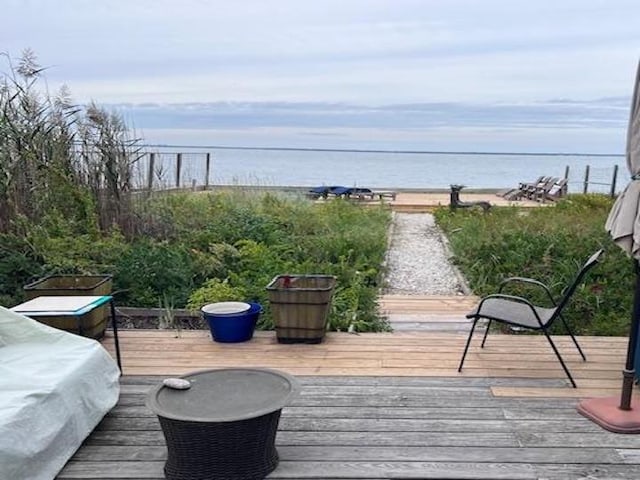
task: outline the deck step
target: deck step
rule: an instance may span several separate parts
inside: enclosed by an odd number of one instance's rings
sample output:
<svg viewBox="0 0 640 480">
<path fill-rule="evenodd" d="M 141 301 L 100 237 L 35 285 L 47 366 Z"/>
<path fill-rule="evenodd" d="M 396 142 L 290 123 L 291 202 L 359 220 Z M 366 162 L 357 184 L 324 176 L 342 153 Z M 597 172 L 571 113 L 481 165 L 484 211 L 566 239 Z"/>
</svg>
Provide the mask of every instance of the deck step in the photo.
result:
<svg viewBox="0 0 640 480">
<path fill-rule="evenodd" d="M 468 331 L 471 322 L 465 316 L 477 303 L 479 299 L 475 296 L 454 295 L 450 296 L 442 295 L 382 295 L 378 301 L 381 314 L 385 316 L 394 330 L 404 330 L 453 331 Z"/>
</svg>

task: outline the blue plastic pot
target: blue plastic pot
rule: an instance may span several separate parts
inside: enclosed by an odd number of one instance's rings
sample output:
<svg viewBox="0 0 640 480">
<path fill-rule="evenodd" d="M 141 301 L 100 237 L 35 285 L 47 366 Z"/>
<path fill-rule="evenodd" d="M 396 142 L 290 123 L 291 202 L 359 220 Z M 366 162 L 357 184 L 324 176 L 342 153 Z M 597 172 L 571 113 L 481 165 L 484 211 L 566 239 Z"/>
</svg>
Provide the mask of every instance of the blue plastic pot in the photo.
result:
<svg viewBox="0 0 640 480">
<path fill-rule="evenodd" d="M 260 304 L 247 302 L 250 306 L 250 309 L 237 313 L 211 313 L 205 311 L 206 305 L 202 310 L 203 318 L 207 321 L 214 341 L 225 343 L 231 343 L 248 341 L 253 337 L 253 333 L 262 308 Z"/>
</svg>

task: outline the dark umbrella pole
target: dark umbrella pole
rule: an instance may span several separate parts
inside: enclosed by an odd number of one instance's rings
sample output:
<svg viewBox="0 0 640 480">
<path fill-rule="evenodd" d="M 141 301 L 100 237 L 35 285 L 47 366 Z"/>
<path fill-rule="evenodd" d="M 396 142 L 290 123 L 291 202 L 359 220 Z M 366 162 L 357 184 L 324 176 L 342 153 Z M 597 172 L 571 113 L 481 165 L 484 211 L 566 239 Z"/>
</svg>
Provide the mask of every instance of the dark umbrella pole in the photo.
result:
<svg viewBox="0 0 640 480">
<path fill-rule="evenodd" d="M 638 340 L 638 335 L 640 320 L 640 266 L 638 262 L 634 262 L 636 281 L 630 332 L 625 368 L 622 373 L 623 377 L 621 396 L 617 397 L 594 398 L 581 401 L 577 409 L 579 413 L 585 416 L 604 428 L 615 433 L 640 433 L 640 401 L 632 398 L 633 385 L 635 374 L 634 363 Z"/>
<path fill-rule="evenodd" d="M 635 376 L 635 365 L 634 367 L 638 337 L 638 332 L 640 320 L 640 266 L 638 262 L 634 262 L 636 277 L 636 284 L 634 294 L 634 298 L 631 325 L 625 369 L 623 372 L 623 380 L 622 391 L 619 409 L 627 411 L 631 410 L 633 384 Z"/>
</svg>

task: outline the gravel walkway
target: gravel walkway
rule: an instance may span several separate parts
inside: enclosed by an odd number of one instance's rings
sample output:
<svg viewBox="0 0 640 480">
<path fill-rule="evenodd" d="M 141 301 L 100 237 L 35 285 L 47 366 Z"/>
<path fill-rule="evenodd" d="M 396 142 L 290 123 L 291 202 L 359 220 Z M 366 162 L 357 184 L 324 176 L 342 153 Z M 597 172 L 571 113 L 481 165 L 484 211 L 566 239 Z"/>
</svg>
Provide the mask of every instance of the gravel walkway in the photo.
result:
<svg viewBox="0 0 640 480">
<path fill-rule="evenodd" d="M 436 225 L 432 214 L 424 213 L 417 214 L 411 213 L 394 213 L 390 245 L 387 255 L 387 294 L 439 295 L 451 295 L 462 294 L 464 290 L 457 272 L 448 260 L 447 249 L 443 243 L 441 231 Z"/>
</svg>

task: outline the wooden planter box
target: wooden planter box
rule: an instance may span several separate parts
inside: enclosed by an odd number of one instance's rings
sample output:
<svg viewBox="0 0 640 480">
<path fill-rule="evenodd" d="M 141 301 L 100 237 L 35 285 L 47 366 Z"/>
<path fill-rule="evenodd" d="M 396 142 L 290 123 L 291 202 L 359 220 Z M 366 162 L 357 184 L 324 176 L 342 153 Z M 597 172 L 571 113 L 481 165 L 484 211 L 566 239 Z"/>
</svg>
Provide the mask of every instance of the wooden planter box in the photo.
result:
<svg viewBox="0 0 640 480">
<path fill-rule="evenodd" d="M 281 343 L 320 343 L 325 336 L 327 321 L 336 280 L 334 276 L 322 275 L 279 275 L 274 278 L 266 288 L 268 293 L 276 329 L 277 340 Z"/>
<path fill-rule="evenodd" d="M 99 296 L 110 295 L 112 290 L 112 275 L 51 275 L 23 287 L 27 301 L 42 296 Z M 78 333 L 79 321 L 82 328 L 82 335 L 99 340 L 104 334 L 109 316 L 109 305 L 107 304 L 77 318 L 66 316 L 37 317 L 38 321 L 47 325 L 74 333 Z"/>
</svg>

